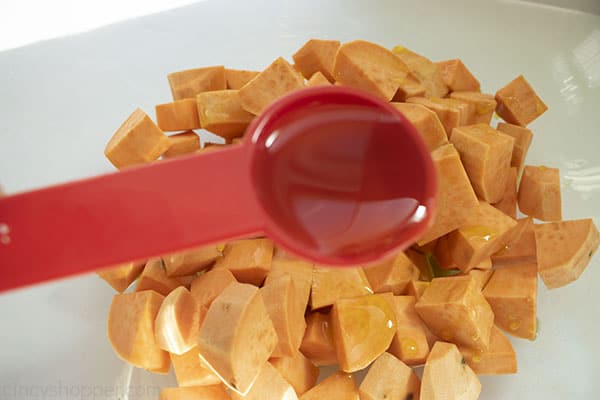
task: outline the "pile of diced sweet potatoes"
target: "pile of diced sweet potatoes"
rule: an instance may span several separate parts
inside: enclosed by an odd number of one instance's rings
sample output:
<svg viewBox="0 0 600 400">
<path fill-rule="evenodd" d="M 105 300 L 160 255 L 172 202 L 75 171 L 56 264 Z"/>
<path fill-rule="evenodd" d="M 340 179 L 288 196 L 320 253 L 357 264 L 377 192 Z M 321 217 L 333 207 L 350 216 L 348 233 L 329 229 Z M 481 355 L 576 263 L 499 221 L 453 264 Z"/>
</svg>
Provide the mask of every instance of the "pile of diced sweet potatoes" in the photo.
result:
<svg viewBox="0 0 600 400">
<path fill-rule="evenodd" d="M 579 278 L 600 244 L 600 235 L 591 219 L 563 221 L 559 170 L 543 166 L 524 165 L 533 134 L 526 126 L 548 109 L 521 75 L 493 94 L 480 93 L 480 83 L 459 59 L 434 62 L 399 45 L 391 50 L 366 41 L 310 40 L 293 55 L 294 65 L 279 57 L 263 71 L 244 71 L 215 66 L 176 72 L 168 76 L 174 101 L 156 106 L 156 124 L 142 110 L 136 110 L 109 141 L 105 154 L 117 168 L 203 151 L 195 129 L 204 129 L 224 138 L 227 145 L 235 145 L 255 116 L 276 99 L 292 91 L 315 85 L 355 86 L 390 102 L 417 128 L 431 152 L 439 177 L 438 211 L 431 227 L 414 245 L 392 258 L 373 265 L 334 269 L 300 260 L 276 247 L 268 238 L 253 238 L 193 249 L 139 263 L 131 263 L 98 272 L 117 291 L 110 309 L 107 333 L 117 355 L 134 366 L 165 375 L 172 366 L 180 387 L 163 389 L 161 400 L 283 399 L 477 399 L 482 388 L 476 375 L 516 373 L 517 358 L 507 335 L 534 340 L 537 331 L 536 302 L 538 273 L 548 288 L 561 287 Z M 339 371 L 318 383 L 320 366 L 339 365 Z M 358 387 L 352 374 L 367 368 L 368 372 Z M 490 127 L 494 111 L 505 121 Z M 412 369 L 425 364 L 421 379 Z M 517 219 L 517 207 L 526 217 Z"/>
</svg>

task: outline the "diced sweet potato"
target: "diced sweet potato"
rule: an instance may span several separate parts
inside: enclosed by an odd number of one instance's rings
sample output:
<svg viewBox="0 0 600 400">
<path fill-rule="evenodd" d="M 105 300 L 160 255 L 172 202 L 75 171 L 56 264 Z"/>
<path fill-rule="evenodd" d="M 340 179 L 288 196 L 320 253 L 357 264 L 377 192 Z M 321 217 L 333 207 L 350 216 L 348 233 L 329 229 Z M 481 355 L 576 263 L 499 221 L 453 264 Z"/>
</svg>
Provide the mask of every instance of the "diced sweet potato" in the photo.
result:
<svg viewBox="0 0 600 400">
<path fill-rule="evenodd" d="M 209 267 L 222 255 L 223 245 L 220 244 L 216 245 L 210 245 L 183 251 L 162 257 L 166 273 L 169 277 L 190 275 L 191 274 L 199 272 Z"/>
<path fill-rule="evenodd" d="M 195 98 L 187 98 L 169 103 L 160 104 L 155 106 L 156 119 L 158 127 L 164 131 L 179 131 L 196 129 L 200 129 L 200 122 Z"/>
<path fill-rule="evenodd" d="M 406 78 L 402 81 L 401 81 L 396 93 L 391 101 L 398 102 L 405 102 L 407 98 L 416 97 L 424 97 L 426 93 L 425 85 L 423 86 L 420 81 L 412 72 L 408 72 Z"/>
<path fill-rule="evenodd" d="M 200 386 L 215 385 L 221 383 L 220 379 L 200 362 L 198 347 L 194 347 L 194 348 L 183 354 L 182 355 L 170 354 L 171 360 L 177 381 L 178 385 L 183 387 L 192 386 Z"/>
<path fill-rule="evenodd" d="M 244 70 L 230 69 L 226 68 L 225 70 L 226 88 L 228 89 L 239 90 L 247 83 L 259 74 L 259 71 L 252 71 Z"/>
<path fill-rule="evenodd" d="M 464 111 L 452 104 L 445 102 L 435 101 L 432 99 L 424 97 L 412 97 L 405 100 L 409 103 L 420 104 L 426 107 L 436 113 L 440 121 L 441 122 L 448 137 L 450 137 L 453 129 L 461 125 L 461 120 L 465 120 Z"/>
<path fill-rule="evenodd" d="M 155 336 L 157 344 L 160 348 L 173 354 L 181 355 L 196 347 L 199 328 L 205 314 L 207 308 L 200 308 L 189 291 L 185 287 L 181 286 L 172 291 L 169 295 L 165 297 L 156 317 L 155 324 Z"/>
<path fill-rule="evenodd" d="M 434 218 L 433 224 L 423 236 L 418 241 L 419 245 L 427 243 L 442 236 L 463 225 L 472 213 L 479 205 L 478 201 L 461 161 L 460 157 L 453 145 L 449 144 L 439 148 L 432 152 L 432 156 L 438 176 L 438 189 L 437 212 Z"/>
<path fill-rule="evenodd" d="M 180 282 L 173 278 L 167 277 L 161 259 L 151 259 L 146 264 L 139 279 L 138 284 L 135 290 L 139 292 L 147 290 L 153 290 L 161 295 L 166 296 L 177 287 L 182 286 Z"/>
<path fill-rule="evenodd" d="M 421 384 L 420 400 L 440 400 L 444 399 L 477 400 L 481 391 L 481 384 L 477 376 L 473 371 L 463 360 L 463 358 L 457 347 L 453 343 L 436 342 L 431 351 L 424 368 Z"/>
<path fill-rule="evenodd" d="M 465 124 L 468 125 L 482 123 L 489 125 L 497 104 L 493 95 L 469 91 L 459 91 L 451 93 L 450 98 L 472 104 L 474 110 L 469 121 Z"/>
<path fill-rule="evenodd" d="M 290 276 L 293 280 L 295 289 L 297 306 L 303 315 L 307 307 L 311 291 L 313 268 L 313 264 L 301 260 L 274 255 L 271 266 L 264 284 L 267 285 L 273 280 L 277 279 L 283 276 Z"/>
<path fill-rule="evenodd" d="M 331 83 L 323 73 L 319 71 L 316 71 L 310 78 L 307 82 L 307 86 L 313 87 L 314 86 L 327 86 L 331 85 Z"/>
<path fill-rule="evenodd" d="M 203 306 L 208 308 L 212 303 L 224 290 L 230 284 L 236 282 L 236 280 L 232 273 L 227 269 L 215 269 L 200 275 L 192 282 L 190 290 L 199 307 Z"/>
<path fill-rule="evenodd" d="M 332 329 L 337 356 L 341 369 L 345 372 L 354 372 L 366 367 L 384 352 L 389 346 L 396 332 L 396 319 L 394 310 L 384 294 L 375 294 L 357 298 L 337 300 L 333 306 L 331 314 Z"/>
<path fill-rule="evenodd" d="M 402 251 L 394 258 L 388 259 L 373 265 L 362 268 L 374 293 L 380 293 L 391 292 L 396 295 L 404 294 L 408 285 L 413 279 L 418 279 L 420 272 L 416 266 L 412 262 Z"/>
<path fill-rule="evenodd" d="M 274 101 L 286 94 L 304 87 L 304 81 L 300 74 L 286 61 L 281 57 L 276 60 L 258 75 L 250 81 L 239 90 L 239 97 L 241 101 L 241 106 L 248 112 L 257 116 L 266 107 Z"/>
<path fill-rule="evenodd" d="M 468 275 L 438 278 L 433 279 L 430 284 L 416 304 L 415 308 L 420 316 L 432 333 L 444 340 L 482 350 L 487 350 L 489 343 L 490 331 L 494 321 L 494 315 L 490 306 L 480 291 L 474 278 Z"/>
<path fill-rule="evenodd" d="M 258 239 L 249 239 L 233 241 L 227 243 L 223 252 L 223 257 L 219 258 L 212 269 L 220 269 L 222 268 L 230 270 L 237 280 L 244 283 L 249 283 L 258 286 L 263 282 L 271 266 L 273 251 L 273 244 L 271 240 L 264 238 Z"/>
<path fill-rule="evenodd" d="M 411 368 L 389 353 L 383 353 L 371 366 L 368 372 L 359 387 L 360 400 L 375 400 L 390 399 L 405 400 L 409 399 L 418 400 L 420 392 L 420 381 Z"/>
<path fill-rule="evenodd" d="M 137 367 L 149 370 L 168 370 L 169 364 L 169 354 L 157 345 L 154 334 L 155 326 L 155 319 L 164 297 L 152 290 L 122 294 L 116 294 L 113 298 L 108 317 L 108 338 L 117 356 L 123 360 Z"/>
<path fill-rule="evenodd" d="M 465 91 L 479 92 L 480 88 L 480 83 L 473 75 L 460 59 L 455 59 L 451 60 L 448 60 L 435 63 L 439 69 L 444 82 L 452 92 Z"/>
<path fill-rule="evenodd" d="M 428 336 L 431 337 L 431 334 L 417 313 L 415 309 L 416 298 L 412 296 L 393 296 L 391 300 L 397 322 L 394 337 L 388 351 L 403 362 L 410 366 L 423 364 L 428 356 L 430 350 Z"/>
<path fill-rule="evenodd" d="M 493 326 L 490 337 L 490 344 L 488 350 L 483 352 L 460 346 L 458 347 L 466 362 L 477 375 L 488 375 L 515 374 L 517 371 L 517 360 L 515 351 L 509 339 L 498 327 Z"/>
<path fill-rule="evenodd" d="M 497 126 L 497 130 L 511 136 L 515 139 L 511 161 L 511 166 L 516 167 L 520 172 L 524 164 L 527 153 L 533 137 L 532 131 L 526 128 L 515 125 L 499 122 Z"/>
<path fill-rule="evenodd" d="M 263 364 L 263 365 L 258 376 L 249 391 L 243 396 L 238 393 L 234 392 L 231 393 L 232 400 L 264 400 L 268 399 L 279 400 L 297 400 L 298 398 L 296 393 L 290 383 L 286 381 L 280 372 L 268 362 Z"/>
<path fill-rule="evenodd" d="M 486 270 L 478 269 L 472 269 L 468 274 L 474 278 L 477 287 L 480 291 L 484 289 L 494 272 L 494 269 L 484 269 Z"/>
<path fill-rule="evenodd" d="M 535 263 L 524 264 L 497 268 L 482 293 L 490 305 L 494 313 L 496 325 L 514 336 L 533 340 L 536 336 L 536 313 L 537 291 L 537 267 Z"/>
<path fill-rule="evenodd" d="M 390 103 L 399 111 L 413 124 L 424 140 L 430 151 L 432 151 L 439 147 L 448 143 L 447 135 L 436 113 L 422 105 L 418 104 L 404 103 Z"/>
<path fill-rule="evenodd" d="M 136 109 L 118 129 L 107 144 L 104 153 L 107 158 L 116 168 L 121 169 L 133 165 L 151 162 L 159 158 L 163 153 L 167 151 L 171 143 L 168 138 L 141 109 Z"/>
<path fill-rule="evenodd" d="M 310 389 L 316 384 L 319 374 L 319 370 L 309 359 L 304 356 L 301 352 L 297 351 L 290 357 L 271 358 L 269 361 L 280 373 L 286 381 L 290 383 L 294 389 L 297 395 L 301 395 Z"/>
<path fill-rule="evenodd" d="M 216 385 L 191 387 L 163 388 L 160 393 L 159 400 L 200 400 L 198 399 L 207 400 L 231 400 L 224 386 L 220 384 Z"/>
<path fill-rule="evenodd" d="M 223 66 L 214 66 L 185 70 L 172 73 L 168 75 L 168 79 L 174 101 L 189 98 L 195 98 L 197 94 L 208 91 L 221 90 L 226 90 L 225 70 Z"/>
<path fill-rule="evenodd" d="M 562 219 L 562 205 L 559 170 L 556 168 L 550 168 L 543 166 L 525 166 L 523 172 L 519 186 L 518 199 L 518 203 L 520 211 L 529 216 L 545 221 L 558 221 Z"/>
<path fill-rule="evenodd" d="M 324 366 L 337 364 L 337 356 L 334 343 L 330 314 L 325 314 L 318 312 L 311 312 L 306 319 L 307 326 L 303 340 L 300 347 L 300 351 L 317 366 Z"/>
<path fill-rule="evenodd" d="M 498 103 L 496 111 L 506 122 L 524 127 L 541 115 L 547 110 L 547 106 L 543 102 L 522 75 L 520 75 L 501 89 L 497 91 L 495 97 Z"/>
<path fill-rule="evenodd" d="M 536 262 L 536 245 L 533 222 L 531 218 L 521 218 L 518 222 L 506 243 L 499 251 L 492 255 L 492 259 L 494 266 L 499 266 L 511 264 L 519 264 Z"/>
<path fill-rule="evenodd" d="M 498 202 L 496 202 L 493 206 L 511 218 L 516 219 L 517 209 L 517 167 L 510 167 L 508 177 L 506 182 L 505 189 L 502 199 Z"/>
<path fill-rule="evenodd" d="M 203 129 L 216 134 L 224 138 L 228 141 L 232 139 L 243 135 L 247 127 L 255 116 L 242 107 L 241 98 L 239 94 L 239 90 L 223 90 L 218 91 L 203 92 L 197 95 L 196 99 L 199 117 Z"/>
<path fill-rule="evenodd" d="M 132 262 L 102 270 L 97 272 L 98 276 L 104 280 L 119 293 L 124 292 L 139 276 L 144 268 L 145 263 Z"/>
<path fill-rule="evenodd" d="M 171 144 L 168 150 L 163 154 L 163 158 L 169 158 L 176 157 L 181 155 L 194 153 L 200 149 L 200 138 L 195 132 L 191 131 L 187 131 L 181 133 L 169 136 L 169 140 Z"/>
<path fill-rule="evenodd" d="M 593 255 L 597 250 L 600 243 L 600 235 L 592 219 L 575 220 L 549 223 L 534 226 L 535 238 L 537 249 L 537 260 L 539 274 L 547 287 L 551 289 L 561 287 L 579 278 L 589 263 Z"/>
<path fill-rule="evenodd" d="M 295 68 L 307 79 L 311 78 L 316 72 L 320 72 L 326 77 L 329 82 L 334 82 L 333 73 L 333 67 L 336 54 L 340 46 L 340 42 L 336 40 L 309 39 L 292 57 L 295 64 Z"/>
<path fill-rule="evenodd" d="M 342 44 L 336 55 L 334 64 L 333 75 L 337 83 L 347 86 L 355 87 L 366 91 L 387 101 L 391 100 L 406 77 L 408 72 L 408 67 L 390 51 L 373 43 L 361 40 L 356 40 Z"/>
<path fill-rule="evenodd" d="M 426 289 L 429 285 L 430 282 L 427 281 L 413 280 L 407 285 L 406 291 L 406 295 L 415 297 L 417 301 L 422 295 Z"/>
<path fill-rule="evenodd" d="M 402 46 L 395 46 L 391 51 L 406 64 L 412 74 L 414 74 L 425 88 L 425 95 L 428 97 L 442 97 L 446 96 L 449 90 L 444 81 L 442 74 L 437 65 L 427 58 L 408 49 Z"/>
<path fill-rule="evenodd" d="M 503 196 L 509 172 L 514 139 L 484 124 L 477 124 L 454 129 L 450 140 L 460 154 L 464 167 L 476 193 L 480 198 L 490 203 L 495 203 L 501 200 Z"/>
<path fill-rule="evenodd" d="M 313 310 L 334 304 L 339 299 L 352 298 L 359 297 L 373 293 L 363 269 L 359 267 L 349 268 L 330 268 L 322 266 L 314 266 L 311 293 L 311 308 Z"/>
<path fill-rule="evenodd" d="M 277 335 L 267 311 L 258 288 L 251 285 L 238 283 L 231 283 L 212 303 L 201 326 L 199 336 L 199 356 L 204 364 L 208 367 L 231 389 L 243 395 L 247 393 L 260 372 L 263 365 L 269 358 L 277 343 Z"/>
<path fill-rule="evenodd" d="M 359 393 L 352 374 L 347 374 L 340 371 L 333 374 L 305 393 L 298 399 L 303 400 L 323 400 L 327 399 L 346 400 L 360 400 Z"/>
</svg>

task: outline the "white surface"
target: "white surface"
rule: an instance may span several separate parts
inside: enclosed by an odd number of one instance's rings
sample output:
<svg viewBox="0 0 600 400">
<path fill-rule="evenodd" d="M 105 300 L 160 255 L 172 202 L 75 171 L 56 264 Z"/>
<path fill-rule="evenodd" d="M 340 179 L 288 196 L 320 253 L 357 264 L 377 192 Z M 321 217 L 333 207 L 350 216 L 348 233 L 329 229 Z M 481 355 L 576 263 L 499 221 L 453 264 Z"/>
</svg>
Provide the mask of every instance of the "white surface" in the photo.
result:
<svg viewBox="0 0 600 400">
<path fill-rule="evenodd" d="M 560 166 L 564 192 L 564 216 L 570 218 L 593 216 L 600 225 L 600 137 L 597 132 L 600 121 L 600 17 L 550 8 L 513 3 L 471 0 L 443 1 L 353 1 L 211 1 L 103 28 L 93 32 L 0 53 L 0 179 L 7 191 L 13 192 L 112 170 L 102 154 L 105 143 L 124 118 L 138 105 L 152 114 L 154 104 L 170 100 L 165 75 L 173 70 L 220 63 L 233 67 L 262 68 L 279 55 L 290 56 L 307 38 L 367 39 L 389 46 L 401 43 L 436 60 L 460 57 L 482 81 L 484 91 L 491 93 L 522 72 L 551 109 L 531 126 L 536 136 L 527 163 Z M 114 356 L 106 340 L 105 321 L 112 291 L 96 277 L 90 276 L 0 296 L 0 400 L 44 398 L 125 399 L 123 385 L 134 385 L 128 399 L 156 399 L 156 387 L 166 381 L 137 371 L 127 380 L 128 369 Z M 540 337 L 534 342 L 514 339 L 520 370 L 516 376 L 484 377 L 482 399 L 592 399 L 600 396 L 600 347 L 598 339 L 600 308 L 596 306 L 600 275 L 600 260 L 597 256 L 579 282 L 549 293 L 540 283 L 539 300 Z"/>
</svg>

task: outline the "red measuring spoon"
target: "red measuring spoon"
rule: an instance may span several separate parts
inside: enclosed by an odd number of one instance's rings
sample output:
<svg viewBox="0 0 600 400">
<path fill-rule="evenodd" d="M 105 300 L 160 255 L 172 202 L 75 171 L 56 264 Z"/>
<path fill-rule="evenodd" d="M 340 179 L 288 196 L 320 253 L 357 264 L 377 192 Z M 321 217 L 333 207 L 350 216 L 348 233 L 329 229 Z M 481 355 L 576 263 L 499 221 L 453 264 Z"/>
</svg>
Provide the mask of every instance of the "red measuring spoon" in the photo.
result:
<svg viewBox="0 0 600 400">
<path fill-rule="evenodd" d="M 0 199 L 0 291 L 132 261 L 144 259 L 223 240 L 267 234 L 279 245 L 300 256 L 320 263 L 334 265 L 355 265 L 374 261 L 413 242 L 427 227 L 432 217 L 437 189 L 436 173 L 427 148 L 413 126 L 390 105 L 366 93 L 351 88 L 319 87 L 295 92 L 277 101 L 256 118 L 247 131 L 243 144 L 208 153 L 131 168 L 120 172 L 7 197 Z"/>
</svg>

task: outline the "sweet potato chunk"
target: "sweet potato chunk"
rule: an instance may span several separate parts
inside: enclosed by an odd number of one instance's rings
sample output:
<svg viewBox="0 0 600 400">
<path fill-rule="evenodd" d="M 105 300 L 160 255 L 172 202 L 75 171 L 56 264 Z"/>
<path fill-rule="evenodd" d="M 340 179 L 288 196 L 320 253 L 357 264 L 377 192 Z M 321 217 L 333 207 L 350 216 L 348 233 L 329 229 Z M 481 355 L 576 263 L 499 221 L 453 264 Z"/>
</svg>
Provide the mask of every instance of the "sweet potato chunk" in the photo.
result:
<svg viewBox="0 0 600 400">
<path fill-rule="evenodd" d="M 172 73 L 168 75 L 168 79 L 172 94 L 174 100 L 180 100 L 188 98 L 195 98 L 197 94 L 208 91 L 221 90 L 226 90 L 225 70 L 223 66 L 214 66 L 185 70 Z"/>
<path fill-rule="evenodd" d="M 424 97 L 426 93 L 425 85 L 423 86 L 420 81 L 412 72 L 408 72 L 408 73 L 405 79 L 401 81 L 399 86 L 392 100 L 392 101 L 397 102 L 405 102 L 408 98 L 415 97 Z"/>
<path fill-rule="evenodd" d="M 317 366 L 324 366 L 337 364 L 337 356 L 334 341 L 331 323 L 331 318 L 330 314 L 325 314 L 318 312 L 311 312 L 306 319 L 307 326 L 303 340 L 300 347 L 300 351 Z"/>
<path fill-rule="evenodd" d="M 406 295 L 415 297 L 417 301 L 422 295 L 426 289 L 429 285 L 429 282 L 427 281 L 412 280 L 407 287 L 406 291 Z"/>
<path fill-rule="evenodd" d="M 520 75 L 501 89 L 497 91 L 495 97 L 498 103 L 496 111 L 506 122 L 524 127 L 541 115 L 548 109 L 545 103 L 539 97 L 522 75 Z"/>
<path fill-rule="evenodd" d="M 489 125 L 497 104 L 493 95 L 469 91 L 459 91 L 455 92 L 451 92 L 450 98 L 458 100 L 471 104 L 473 106 L 474 110 L 469 121 L 465 124 L 468 125 L 482 123 Z"/>
<path fill-rule="evenodd" d="M 161 259 L 151 259 L 146 264 L 140 276 L 138 284 L 135 290 L 139 292 L 147 290 L 153 290 L 161 295 L 166 296 L 177 287 L 182 286 L 180 282 L 173 278 L 167 277 Z"/>
<path fill-rule="evenodd" d="M 474 400 L 478 399 L 481 389 L 481 384 L 478 378 L 471 368 L 464 362 L 461 354 L 455 345 L 451 343 L 440 342 L 436 342 L 431 351 L 424 368 L 421 386 L 420 400 L 436 400 L 447 399 Z"/>
<path fill-rule="evenodd" d="M 334 82 L 333 73 L 333 67 L 336 54 L 340 46 L 340 42 L 336 40 L 309 39 L 292 57 L 295 64 L 295 68 L 307 79 L 311 78 L 315 73 L 319 72 L 324 75 L 329 82 Z"/>
<path fill-rule="evenodd" d="M 210 245 L 183 251 L 162 257 L 166 273 L 168 277 L 190 275 L 201 271 L 211 266 L 214 261 L 222 255 L 223 245 Z"/>
<path fill-rule="evenodd" d="M 346 372 L 354 372 L 364 368 L 383 353 L 389 346 L 396 332 L 396 319 L 393 307 L 383 294 L 375 294 L 357 298 L 337 300 L 333 306 L 331 314 L 332 328 L 337 357 L 340 365 L 340 369 Z"/>
<path fill-rule="evenodd" d="M 266 107 L 274 101 L 288 93 L 304 87 L 304 81 L 300 74 L 286 61 L 281 57 L 276 60 L 258 75 L 250 81 L 239 90 L 239 97 L 241 101 L 241 106 L 248 112 L 257 116 Z"/>
<path fill-rule="evenodd" d="M 560 184 L 560 176 L 558 168 L 550 168 L 543 166 L 525 166 L 522 175 L 518 195 L 518 202 L 520 211 L 529 216 L 545 221 L 558 221 L 562 219 L 562 204 Z"/>
<path fill-rule="evenodd" d="M 460 154 L 464 167 L 476 193 L 480 198 L 490 203 L 496 203 L 502 199 L 508 177 L 514 139 L 484 124 L 477 124 L 454 129 L 450 140 Z"/>
<path fill-rule="evenodd" d="M 177 131 L 199 129 L 200 127 L 200 122 L 195 98 L 188 98 L 168 103 L 160 104 L 155 106 L 156 121 L 159 128 L 164 131 Z"/>
<path fill-rule="evenodd" d="M 402 46 L 395 46 L 391 51 L 406 64 L 409 69 L 418 79 L 425 88 L 425 95 L 428 97 L 445 97 L 449 91 L 442 74 L 437 65 L 427 58 L 412 51 Z"/>
<path fill-rule="evenodd" d="M 561 287 L 578 279 L 589 263 L 593 255 L 597 250 L 600 243 L 600 235 L 592 219 L 575 220 L 549 223 L 534 226 L 535 238 L 537 249 L 537 260 L 539 274 L 547 287 L 551 289 Z"/>
<path fill-rule="evenodd" d="M 536 313 L 537 291 L 537 268 L 535 263 L 516 265 L 497 268 L 482 293 L 490 305 L 494 313 L 496 325 L 514 336 L 534 340 L 536 335 Z"/>
<path fill-rule="evenodd" d="M 194 132 L 192 130 L 169 136 L 169 140 L 171 144 L 168 150 L 163 154 L 163 158 L 169 158 L 176 157 L 181 155 L 194 153 L 200 149 L 200 139 L 198 135 Z"/>
<path fill-rule="evenodd" d="M 412 97 L 405 100 L 409 103 L 420 104 L 435 112 L 443 126 L 447 136 L 450 137 L 453 129 L 461 125 L 461 121 L 466 119 L 464 112 L 465 110 L 459 108 L 454 104 L 446 103 L 448 102 L 439 101 L 440 99 L 435 100 L 424 97 Z"/>
<path fill-rule="evenodd" d="M 168 138 L 141 109 L 136 109 L 118 129 L 107 144 L 104 153 L 107 158 L 116 168 L 121 169 L 132 165 L 146 163 L 153 161 L 159 158 L 163 153 L 167 151 L 171 143 Z"/>
<path fill-rule="evenodd" d="M 359 267 L 349 268 L 330 268 L 316 265 L 313 271 L 313 276 L 311 294 L 311 308 L 313 310 L 334 304 L 338 299 L 359 297 L 373 293 L 363 269 Z"/>
<path fill-rule="evenodd" d="M 217 385 L 204 386 L 192 387 L 163 388 L 160 393 L 159 400 L 200 400 L 198 399 L 207 400 L 230 400 L 226 390 L 222 384 Z"/>
<path fill-rule="evenodd" d="M 415 309 L 416 298 L 412 296 L 393 296 L 391 303 L 393 307 L 397 323 L 394 337 L 388 351 L 400 360 L 410 366 L 423 364 L 428 356 L 430 348 L 428 338 L 431 334 L 417 313 Z"/>
<path fill-rule="evenodd" d="M 269 362 L 276 368 L 286 381 L 290 383 L 294 389 L 297 395 L 301 395 L 310 389 L 316 384 L 319 374 L 319 370 L 309 359 L 304 356 L 301 352 L 297 351 L 290 357 L 271 358 Z"/>
<path fill-rule="evenodd" d="M 490 344 L 488 350 L 483 352 L 462 346 L 458 347 L 465 361 L 477 375 L 488 375 L 513 374 L 517 372 L 517 360 L 515 351 L 509 339 L 497 326 L 493 326 L 490 337 Z"/>
<path fill-rule="evenodd" d="M 505 187 L 505 190 L 501 200 L 492 205 L 511 218 L 516 219 L 517 209 L 517 177 L 518 173 L 516 167 L 510 167 L 509 172 Z"/>
<path fill-rule="evenodd" d="M 199 357 L 229 388 L 243 395 L 247 393 L 260 372 L 263 365 L 271 355 L 277 343 L 277 334 L 273 326 L 258 288 L 251 285 L 238 283 L 231 283 L 212 303 L 207 313 L 199 332 Z"/>
<path fill-rule="evenodd" d="M 311 290 L 313 269 L 313 264 L 296 259 L 283 257 L 275 255 L 272 260 L 271 268 L 268 273 L 264 284 L 267 285 L 272 281 L 284 276 L 290 276 L 294 284 L 295 289 L 297 306 L 301 313 L 304 314 L 309 300 Z"/>
<path fill-rule="evenodd" d="M 154 334 L 155 326 L 155 319 L 164 297 L 152 290 L 122 294 L 116 294 L 113 298 L 108 317 L 108 338 L 117 356 L 123 360 L 135 366 L 149 370 L 168 370 L 169 364 L 169 354 L 157 345 Z"/>
<path fill-rule="evenodd" d="M 223 257 L 217 259 L 213 269 L 217 270 L 222 268 L 230 270 L 237 280 L 244 283 L 249 283 L 258 286 L 263 282 L 271 266 L 273 251 L 273 244 L 269 239 L 264 238 L 260 239 L 249 239 L 239 240 L 227 243 L 223 252 Z"/>
<path fill-rule="evenodd" d="M 97 272 L 98 276 L 104 280 L 119 293 L 124 292 L 139 276 L 144 268 L 145 263 L 130 262 L 122 265 L 102 270 Z"/>
<path fill-rule="evenodd" d="M 499 266 L 511 264 L 520 264 L 534 262 L 536 261 L 536 245 L 533 222 L 531 218 L 521 218 L 514 228 L 504 246 L 499 251 L 492 255 L 492 259 L 494 266 Z"/>
<path fill-rule="evenodd" d="M 468 274 L 473 277 L 479 290 L 483 290 L 489 281 L 494 272 L 490 264 L 490 269 L 486 269 L 484 270 L 480 269 L 476 269 L 470 270 Z"/>
<path fill-rule="evenodd" d="M 195 347 L 183 354 L 177 355 L 172 353 L 170 354 L 171 360 L 177 381 L 178 385 L 183 387 L 190 386 L 200 386 L 215 385 L 221 383 L 220 379 L 200 362 L 198 347 Z"/>
<path fill-rule="evenodd" d="M 369 92 L 388 101 L 393 98 L 408 72 L 407 66 L 389 50 L 373 43 L 361 40 L 356 40 L 342 44 L 336 55 L 333 72 L 334 80 L 342 85 L 355 87 Z"/>
<path fill-rule="evenodd" d="M 489 343 L 490 331 L 494 321 L 494 315 L 490 306 L 480 291 L 475 280 L 470 275 L 450 277 L 435 278 L 418 301 L 415 307 L 418 313 L 432 333 L 444 340 L 482 350 L 487 350 Z"/>
<path fill-rule="evenodd" d="M 375 293 L 383 293 L 390 292 L 396 295 L 403 294 L 411 281 L 418 278 L 420 273 L 418 269 L 404 253 L 400 252 L 396 257 L 378 263 L 374 265 L 363 268 L 366 276 L 372 289 Z"/>
<path fill-rule="evenodd" d="M 211 91 L 198 94 L 196 98 L 199 117 L 202 128 L 224 138 L 228 141 L 232 139 L 243 135 L 247 127 L 255 116 L 242 107 L 239 90 L 222 90 L 220 91 Z"/>
<path fill-rule="evenodd" d="M 226 89 L 239 90 L 247 83 L 260 73 L 257 71 L 253 71 L 243 70 L 231 69 L 225 68 Z"/>
<path fill-rule="evenodd" d="M 402 400 L 411 399 L 418 400 L 420 391 L 420 381 L 411 368 L 389 353 L 383 353 L 371 366 L 363 381 L 359 387 L 359 391 L 361 400 L 372 400 L 393 399 Z"/>
<path fill-rule="evenodd" d="M 520 172 L 524 164 L 527 153 L 533 137 L 531 130 L 519 126 L 500 122 L 497 126 L 497 130 L 511 136 L 515 139 L 511 161 L 511 166 L 516 167 Z"/>
<path fill-rule="evenodd" d="M 263 365 L 258 376 L 249 391 L 243 396 L 238 393 L 234 392 L 231 393 L 231 400 L 264 400 L 268 399 L 287 400 L 297 400 L 298 397 L 290 383 L 286 381 L 280 372 L 268 362 L 263 364 Z"/>
<path fill-rule="evenodd" d="M 199 307 L 209 307 L 217 296 L 218 297 L 229 284 L 237 281 L 228 269 L 215 269 L 217 270 L 212 270 L 198 276 L 191 284 L 191 293 Z"/>
<path fill-rule="evenodd" d="M 314 86 L 327 86 L 331 85 L 331 82 L 326 78 L 324 74 L 319 71 L 316 71 L 310 78 L 307 82 L 307 86 L 313 87 Z"/>
<path fill-rule="evenodd" d="M 322 381 L 316 386 L 302 395 L 299 399 L 302 400 L 323 400 L 327 399 L 344 400 L 360 400 L 359 393 L 352 375 L 344 373 L 342 371 L 335 373 Z"/>
<path fill-rule="evenodd" d="M 444 82 L 452 92 L 465 91 L 479 92 L 480 88 L 480 83 L 463 63 L 460 59 L 454 59 L 452 60 L 448 60 L 435 63 L 437 67 L 438 67 Z"/>
<path fill-rule="evenodd" d="M 447 135 L 436 113 L 422 105 L 418 104 L 404 103 L 390 103 L 399 111 L 413 124 L 424 140 L 430 151 L 432 151 L 439 147 L 448 143 Z"/>
<path fill-rule="evenodd" d="M 165 297 L 156 317 L 155 324 L 155 336 L 157 344 L 160 348 L 171 353 L 179 355 L 186 353 L 197 345 L 197 338 L 200 325 L 207 309 L 198 307 L 197 303 L 191 293 L 185 287 L 181 286 L 172 291 L 169 295 Z"/>
</svg>

